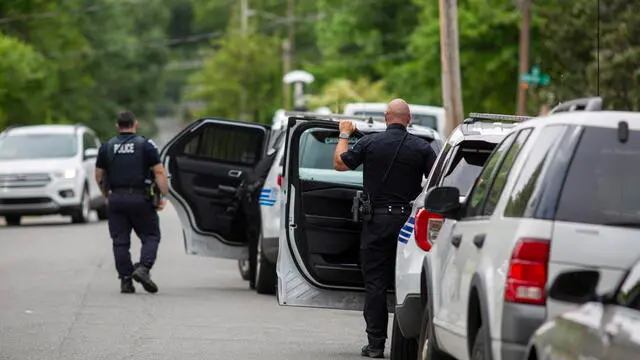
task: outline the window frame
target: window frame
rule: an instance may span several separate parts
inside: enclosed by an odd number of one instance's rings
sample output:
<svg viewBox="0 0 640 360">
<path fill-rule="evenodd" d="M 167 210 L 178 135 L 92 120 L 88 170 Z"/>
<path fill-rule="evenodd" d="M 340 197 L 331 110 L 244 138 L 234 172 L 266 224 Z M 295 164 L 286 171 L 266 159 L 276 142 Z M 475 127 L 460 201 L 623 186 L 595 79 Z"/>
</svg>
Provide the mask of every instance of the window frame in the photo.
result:
<svg viewBox="0 0 640 360">
<path fill-rule="evenodd" d="M 201 155 L 203 148 L 203 139 L 209 130 L 215 133 L 221 129 L 240 133 L 244 132 L 249 133 L 252 131 L 246 131 L 247 128 L 240 127 L 224 124 L 226 125 L 218 125 L 212 128 L 206 127 L 184 140 L 183 144 L 181 144 L 179 154 L 185 156 L 196 159 L 230 165 L 251 167 L 255 167 L 260 161 L 264 155 L 265 148 L 267 145 L 269 133 L 265 131 L 262 137 L 261 143 L 257 150 L 257 156 L 254 162 L 250 163 L 239 161 L 233 161 L 221 158 Z M 193 141 L 197 141 L 194 152 L 187 152 L 187 149 Z"/>
</svg>

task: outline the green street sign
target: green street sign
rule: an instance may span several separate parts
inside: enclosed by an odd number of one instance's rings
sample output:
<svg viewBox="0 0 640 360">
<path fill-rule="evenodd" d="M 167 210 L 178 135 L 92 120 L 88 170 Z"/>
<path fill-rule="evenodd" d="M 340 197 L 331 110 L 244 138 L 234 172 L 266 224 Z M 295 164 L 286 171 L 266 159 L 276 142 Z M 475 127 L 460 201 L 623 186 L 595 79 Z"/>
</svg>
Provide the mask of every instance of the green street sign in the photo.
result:
<svg viewBox="0 0 640 360">
<path fill-rule="evenodd" d="M 540 85 L 544 86 L 550 84 L 551 78 L 549 75 L 541 73 L 540 69 L 538 65 L 534 65 L 532 68 L 530 73 L 521 74 L 520 77 L 521 81 L 525 82 L 528 84 Z"/>
</svg>

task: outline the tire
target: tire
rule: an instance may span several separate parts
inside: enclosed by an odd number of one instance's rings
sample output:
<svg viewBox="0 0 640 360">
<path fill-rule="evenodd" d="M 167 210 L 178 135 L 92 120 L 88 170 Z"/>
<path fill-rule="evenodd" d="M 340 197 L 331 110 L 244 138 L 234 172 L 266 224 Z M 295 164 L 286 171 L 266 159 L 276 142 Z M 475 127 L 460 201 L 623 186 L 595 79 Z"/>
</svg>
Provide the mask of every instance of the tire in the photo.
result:
<svg viewBox="0 0 640 360">
<path fill-rule="evenodd" d="M 418 340 L 418 353 L 417 360 L 454 360 L 454 358 L 438 349 L 436 343 L 428 340 L 434 338 L 434 333 L 431 312 L 428 304 L 425 304 L 422 317 L 420 336 Z"/>
<path fill-rule="evenodd" d="M 83 191 L 83 195 L 82 196 L 80 205 L 74 211 L 72 218 L 72 223 L 76 224 L 85 223 L 89 222 L 90 210 L 91 212 L 90 199 L 86 187 L 85 187 Z"/>
<path fill-rule="evenodd" d="M 256 284 L 255 286 L 257 293 L 271 295 L 276 293 L 277 279 L 276 267 L 275 264 L 270 263 L 268 259 L 263 255 L 262 248 L 262 234 L 260 233 L 257 246 L 256 265 Z"/>
<path fill-rule="evenodd" d="M 7 226 L 19 226 L 21 222 L 21 216 L 19 215 L 9 215 L 5 216 L 5 219 Z"/>
<path fill-rule="evenodd" d="M 96 210 L 97 216 L 99 220 L 108 220 L 108 206 L 107 204 L 103 204 L 97 209 Z"/>
<path fill-rule="evenodd" d="M 485 329 L 482 325 L 481 326 L 477 333 L 472 350 L 471 355 L 471 360 L 489 360 L 486 354 L 487 349 Z"/>
<path fill-rule="evenodd" d="M 244 281 L 249 281 L 250 279 L 249 260 L 238 260 L 238 266 L 239 272 L 241 276 Z"/>
<path fill-rule="evenodd" d="M 404 337 L 400 329 L 397 318 L 394 314 L 392 329 L 391 341 L 390 356 L 390 360 L 413 360 L 417 358 L 418 354 L 418 344 L 416 339 L 409 339 Z"/>
</svg>

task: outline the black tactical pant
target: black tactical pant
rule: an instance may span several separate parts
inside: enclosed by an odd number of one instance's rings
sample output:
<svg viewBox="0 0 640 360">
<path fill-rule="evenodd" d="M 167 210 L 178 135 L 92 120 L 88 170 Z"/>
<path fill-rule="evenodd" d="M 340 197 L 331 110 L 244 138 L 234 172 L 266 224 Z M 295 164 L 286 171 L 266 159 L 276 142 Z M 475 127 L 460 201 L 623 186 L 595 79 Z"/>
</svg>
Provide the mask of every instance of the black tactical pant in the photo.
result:
<svg viewBox="0 0 640 360">
<path fill-rule="evenodd" d="M 387 331 L 389 311 L 387 301 L 387 290 L 392 289 L 394 285 L 396 250 L 399 232 L 407 219 L 407 215 L 383 215 L 375 214 L 371 222 L 364 223 L 361 241 L 361 263 L 366 295 L 364 310 L 364 317 L 366 322 L 369 345 L 376 348 L 383 348 L 387 337 Z"/>
<path fill-rule="evenodd" d="M 149 198 L 145 194 L 111 193 L 108 199 L 108 222 L 110 235 L 113 241 L 113 249 L 116 268 L 120 279 L 131 277 L 134 268 L 131 260 L 130 247 L 131 232 L 133 229 L 142 242 L 140 258 L 140 264 L 150 269 L 152 268 L 156 260 L 160 236 L 159 220 L 158 215 Z"/>
</svg>

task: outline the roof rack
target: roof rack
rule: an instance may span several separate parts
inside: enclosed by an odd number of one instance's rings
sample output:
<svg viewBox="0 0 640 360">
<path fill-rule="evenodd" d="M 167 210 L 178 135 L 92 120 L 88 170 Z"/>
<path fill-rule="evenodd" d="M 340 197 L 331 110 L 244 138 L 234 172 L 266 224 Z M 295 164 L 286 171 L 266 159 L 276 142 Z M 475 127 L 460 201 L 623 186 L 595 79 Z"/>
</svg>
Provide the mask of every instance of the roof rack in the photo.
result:
<svg viewBox="0 0 640 360">
<path fill-rule="evenodd" d="M 464 120 L 464 124 L 471 124 L 477 122 L 520 122 L 532 119 L 534 117 L 524 116 L 509 115 L 501 114 L 479 113 L 470 113 L 468 118 Z"/>
<path fill-rule="evenodd" d="M 289 111 L 285 111 L 285 117 L 295 117 L 307 119 L 312 120 L 318 119 L 319 120 L 329 120 L 333 121 L 340 120 L 355 120 L 372 122 L 375 120 L 379 121 L 384 119 L 382 117 L 364 116 L 366 115 L 358 116 L 339 114 L 322 114 L 310 112 Z"/>
<path fill-rule="evenodd" d="M 550 114 L 561 112 L 586 111 L 598 111 L 602 110 L 603 101 L 602 97 L 589 97 L 587 98 L 581 98 L 561 103 L 549 111 L 549 115 Z"/>
</svg>

